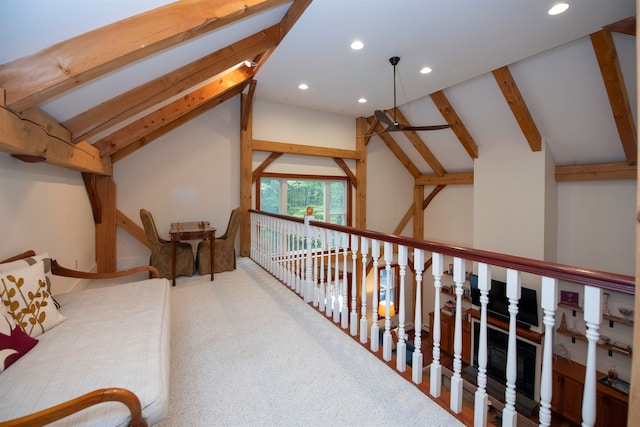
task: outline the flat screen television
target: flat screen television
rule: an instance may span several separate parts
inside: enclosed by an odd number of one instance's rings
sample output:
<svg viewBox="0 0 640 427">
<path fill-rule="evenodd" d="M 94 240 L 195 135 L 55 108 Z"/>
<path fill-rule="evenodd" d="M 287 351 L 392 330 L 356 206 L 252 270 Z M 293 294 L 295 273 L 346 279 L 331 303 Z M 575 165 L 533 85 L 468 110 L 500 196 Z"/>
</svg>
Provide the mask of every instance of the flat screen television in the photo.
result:
<svg viewBox="0 0 640 427">
<path fill-rule="evenodd" d="M 523 287 L 521 289 L 521 297 L 518 304 L 518 313 L 516 318 L 519 327 L 539 326 L 538 316 L 539 310 L 536 290 Z M 509 303 L 506 293 L 506 283 L 504 282 L 492 279 L 489 294 L 489 302 L 487 307 L 489 314 L 495 317 L 508 322 L 510 317 L 508 309 Z M 469 278 L 471 290 L 472 304 L 480 308 L 480 291 L 478 287 L 478 278 L 477 274 L 470 274 Z"/>
</svg>

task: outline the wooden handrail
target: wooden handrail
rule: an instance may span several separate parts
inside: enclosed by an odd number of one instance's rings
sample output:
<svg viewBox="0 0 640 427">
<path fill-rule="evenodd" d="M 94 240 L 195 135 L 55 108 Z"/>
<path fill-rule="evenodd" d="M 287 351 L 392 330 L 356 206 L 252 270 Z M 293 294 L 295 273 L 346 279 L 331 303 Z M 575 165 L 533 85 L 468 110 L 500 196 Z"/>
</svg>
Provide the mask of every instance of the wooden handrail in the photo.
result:
<svg viewBox="0 0 640 427">
<path fill-rule="evenodd" d="M 630 276 L 571 266 L 567 265 L 504 254 L 432 241 L 422 240 L 339 225 L 313 220 L 309 224 L 317 227 L 393 243 L 427 251 L 462 258 L 468 261 L 479 262 L 506 268 L 514 269 L 519 271 L 584 285 L 593 286 L 606 290 L 635 296 L 635 278 Z M 290 221 L 303 222 L 303 219 L 253 210 L 249 210 L 252 212 Z"/>
<path fill-rule="evenodd" d="M 112 272 L 99 273 L 87 272 L 69 269 L 61 266 L 58 264 L 57 260 L 53 259 L 51 261 L 51 270 L 54 275 L 65 277 L 88 279 L 105 279 L 122 277 L 133 274 L 143 272 L 148 272 L 155 278 L 160 277 L 159 269 L 151 266 L 140 266 L 129 269 Z"/>
<path fill-rule="evenodd" d="M 35 251 L 31 250 L 27 250 L 27 251 L 11 257 L 4 260 L 0 261 L 0 263 L 6 263 L 16 261 L 25 258 L 32 257 L 36 255 Z"/>
<path fill-rule="evenodd" d="M 58 405 L 18 418 L 0 423 L 0 427 L 35 427 L 44 426 L 92 406 L 105 402 L 120 402 L 127 406 L 131 415 L 130 427 L 147 427 L 147 423 L 142 416 L 142 411 L 140 402 L 137 396 L 132 392 L 126 389 L 120 388 L 107 388 L 93 391 Z"/>
</svg>

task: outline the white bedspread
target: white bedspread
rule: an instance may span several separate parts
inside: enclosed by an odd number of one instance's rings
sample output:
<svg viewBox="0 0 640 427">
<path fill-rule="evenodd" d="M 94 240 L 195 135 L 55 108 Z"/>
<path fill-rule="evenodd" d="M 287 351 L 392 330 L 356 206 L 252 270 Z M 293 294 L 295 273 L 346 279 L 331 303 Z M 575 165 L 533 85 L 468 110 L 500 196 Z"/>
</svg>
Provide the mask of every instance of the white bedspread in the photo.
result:
<svg viewBox="0 0 640 427">
<path fill-rule="evenodd" d="M 100 388 L 117 387 L 128 389 L 137 395 L 142 404 L 144 418 L 152 425 L 160 421 L 166 414 L 168 406 L 169 351 L 170 313 L 169 282 L 165 279 L 153 279 L 55 296 L 61 305 L 60 310 L 68 319 L 39 337 L 39 343 L 28 353 L 0 375 L 0 422 L 38 411 Z M 119 402 L 108 402 L 90 408 L 54 424 L 61 426 L 128 426 L 129 417 L 127 408 Z"/>
</svg>

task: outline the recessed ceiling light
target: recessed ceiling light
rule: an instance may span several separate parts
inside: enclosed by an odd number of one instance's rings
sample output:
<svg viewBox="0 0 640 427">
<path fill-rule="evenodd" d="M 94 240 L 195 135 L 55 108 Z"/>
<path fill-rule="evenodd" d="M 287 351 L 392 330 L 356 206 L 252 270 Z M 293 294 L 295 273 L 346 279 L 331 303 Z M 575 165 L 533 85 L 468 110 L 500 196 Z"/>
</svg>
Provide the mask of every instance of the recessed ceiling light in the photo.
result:
<svg viewBox="0 0 640 427">
<path fill-rule="evenodd" d="M 556 3 L 550 10 L 549 8 L 548 14 L 551 15 L 557 15 L 564 12 L 565 11 L 569 8 L 569 4 L 565 3 Z"/>
<path fill-rule="evenodd" d="M 364 46 L 364 45 L 361 41 L 357 40 L 353 42 L 352 41 L 351 48 L 354 50 L 361 50 Z"/>
<path fill-rule="evenodd" d="M 361 103 L 366 103 L 367 101 L 367 99 L 365 98 L 362 98 L 358 99 L 358 102 Z"/>
<path fill-rule="evenodd" d="M 304 83 L 302 83 L 298 85 L 298 88 L 302 90 L 304 90 L 308 89 L 308 85 Z"/>
<path fill-rule="evenodd" d="M 425 67 L 420 70 L 421 75 L 422 74 L 428 74 L 432 72 L 432 69 L 429 67 Z"/>
</svg>

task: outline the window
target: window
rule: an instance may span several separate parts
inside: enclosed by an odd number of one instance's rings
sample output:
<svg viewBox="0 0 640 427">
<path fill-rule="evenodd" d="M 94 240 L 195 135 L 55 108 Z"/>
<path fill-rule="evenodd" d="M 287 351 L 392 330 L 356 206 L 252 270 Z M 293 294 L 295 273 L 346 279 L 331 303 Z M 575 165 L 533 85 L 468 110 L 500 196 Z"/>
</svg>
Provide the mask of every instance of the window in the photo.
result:
<svg viewBox="0 0 640 427">
<path fill-rule="evenodd" d="M 351 187 L 346 177 L 332 177 L 326 176 L 274 174 L 264 174 L 260 177 L 257 189 L 257 204 L 262 211 L 281 214 L 296 217 L 304 217 L 308 205 L 312 206 L 315 219 L 341 225 L 349 225 L 351 216 Z"/>
</svg>

